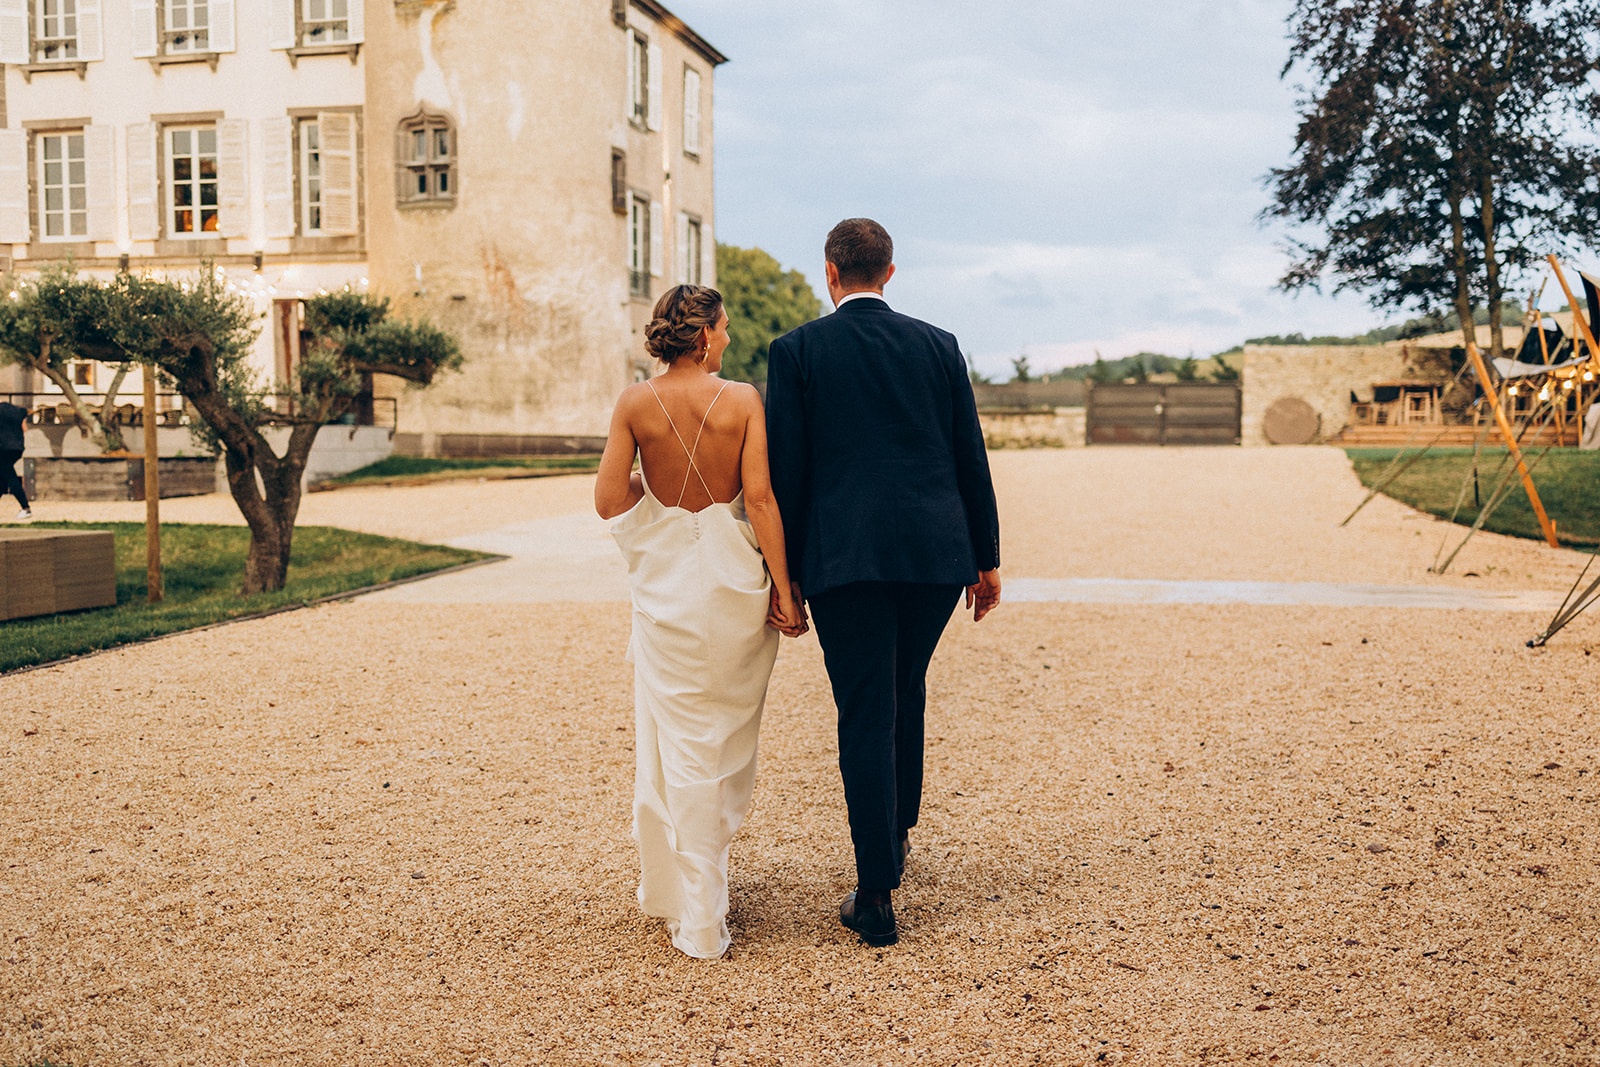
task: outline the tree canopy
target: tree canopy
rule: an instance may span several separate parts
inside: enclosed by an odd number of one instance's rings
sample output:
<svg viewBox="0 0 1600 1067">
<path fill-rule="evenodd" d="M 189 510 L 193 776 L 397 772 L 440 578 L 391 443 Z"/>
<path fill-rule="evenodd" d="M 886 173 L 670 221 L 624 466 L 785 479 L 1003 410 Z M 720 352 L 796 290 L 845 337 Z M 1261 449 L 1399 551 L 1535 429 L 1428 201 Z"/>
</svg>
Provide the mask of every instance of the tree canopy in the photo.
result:
<svg viewBox="0 0 1600 1067">
<path fill-rule="evenodd" d="M 1592 81 L 1600 48 L 1600 0 L 1297 0 L 1289 19 L 1292 46 L 1285 69 L 1306 75 L 1293 161 L 1267 178 L 1273 199 L 1264 216 L 1313 227 L 1320 235 L 1290 241 L 1291 263 L 1280 284 L 1289 290 L 1333 281 L 1336 290 L 1363 291 L 1375 307 L 1454 313 L 1458 322 L 1473 322 L 1478 308 L 1488 307 L 1493 349 L 1500 351 L 1502 310 L 1508 285 L 1545 252 L 1593 242 L 1600 236 L 1600 151 L 1593 136 L 1600 119 L 1600 95 Z"/>
<path fill-rule="evenodd" d="M 79 392 L 70 370 L 72 361 L 89 358 L 81 352 L 81 333 L 86 325 L 104 319 L 107 294 L 100 284 L 58 265 L 33 276 L 10 276 L 2 281 L 5 299 L 0 300 L 0 364 L 15 363 L 36 372 L 56 386 L 75 413 L 81 430 L 104 451 L 119 451 L 126 445 L 114 415 L 118 393 L 129 366 L 120 362 L 97 407 Z"/>
<path fill-rule="evenodd" d="M 765 381 L 768 346 L 772 340 L 821 315 L 821 302 L 802 273 L 796 270 L 785 271 L 773 256 L 759 248 L 746 249 L 720 243 L 716 245 L 717 280 L 729 320 L 730 343 L 724 354 L 722 377 L 745 381 Z"/>
<path fill-rule="evenodd" d="M 12 351 L 45 334 L 76 357 L 124 365 L 145 364 L 170 381 L 202 423 L 196 434 L 222 453 L 230 491 L 252 533 L 244 581 L 246 594 L 283 588 L 306 464 L 320 426 L 349 412 L 375 372 L 425 384 L 462 361 L 455 339 L 425 322 L 407 323 L 388 319 L 388 302 L 352 292 L 330 293 L 306 300 L 299 361 L 290 380 L 268 388 L 249 359 L 260 318 L 248 298 L 229 292 L 222 274 L 208 267 L 191 283 L 123 274 L 104 284 L 63 271 L 19 289 L 0 315 L 0 345 Z M 289 430 L 280 453 L 267 434 L 276 427 Z"/>
</svg>

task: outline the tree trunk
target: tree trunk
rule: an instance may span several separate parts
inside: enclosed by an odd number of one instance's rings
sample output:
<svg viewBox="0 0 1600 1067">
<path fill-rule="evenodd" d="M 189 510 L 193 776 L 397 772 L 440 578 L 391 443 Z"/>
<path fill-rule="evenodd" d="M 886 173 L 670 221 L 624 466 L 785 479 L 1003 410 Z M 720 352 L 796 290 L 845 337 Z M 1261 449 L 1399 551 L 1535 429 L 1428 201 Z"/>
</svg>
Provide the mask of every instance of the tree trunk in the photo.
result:
<svg viewBox="0 0 1600 1067">
<path fill-rule="evenodd" d="M 294 529 L 302 496 L 302 477 L 320 425 L 302 422 L 293 427 L 283 457 L 276 456 L 261 433 L 242 424 L 216 428 L 225 445 L 224 456 L 229 489 L 251 533 L 243 591 L 247 595 L 283 589 L 286 582 Z M 208 404 L 196 404 L 203 417 Z"/>
<path fill-rule="evenodd" d="M 1465 240 L 1465 228 L 1462 210 L 1462 197 L 1452 189 L 1450 211 L 1452 250 L 1452 267 L 1456 282 L 1456 310 L 1465 341 L 1475 340 L 1474 313 L 1471 298 L 1471 274 L 1467 259 Z"/>
<path fill-rule="evenodd" d="M 1483 233 L 1488 306 L 1490 319 L 1490 358 L 1501 358 L 1504 354 L 1501 305 L 1503 300 L 1503 291 L 1501 287 L 1495 237 L 1495 211 L 1494 206 L 1495 184 L 1492 172 L 1486 171 L 1481 181 L 1480 198 L 1480 216 Z"/>
<path fill-rule="evenodd" d="M 99 413 L 100 422 L 104 436 L 104 451 L 126 451 L 125 439 L 115 418 L 115 407 L 118 393 L 129 369 L 127 364 L 118 366 L 110 383 L 106 389 Z"/>
<path fill-rule="evenodd" d="M 91 438 L 102 452 L 122 449 L 121 435 L 115 435 L 115 445 L 111 444 L 112 436 L 107 434 L 107 425 L 101 419 L 98 413 L 78 394 L 69 374 L 50 364 L 47 356 L 33 367 L 59 388 L 67 402 L 71 405 L 79 424 L 80 433 Z"/>
</svg>

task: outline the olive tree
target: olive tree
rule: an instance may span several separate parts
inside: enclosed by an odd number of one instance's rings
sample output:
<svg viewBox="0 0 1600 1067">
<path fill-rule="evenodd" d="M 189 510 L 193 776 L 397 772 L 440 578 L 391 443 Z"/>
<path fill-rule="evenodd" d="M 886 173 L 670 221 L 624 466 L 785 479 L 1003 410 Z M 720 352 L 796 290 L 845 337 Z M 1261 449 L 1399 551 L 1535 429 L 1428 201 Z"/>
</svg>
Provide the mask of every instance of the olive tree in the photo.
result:
<svg viewBox="0 0 1600 1067">
<path fill-rule="evenodd" d="M 107 295 L 103 284 L 91 278 L 81 277 L 67 267 L 52 267 L 33 277 L 10 276 L 0 280 L 5 295 L 0 301 L 0 364 L 15 364 L 36 372 L 55 385 L 72 408 L 81 431 L 104 452 L 125 450 L 125 442 L 114 415 L 118 393 L 129 368 L 125 362 L 112 361 L 115 370 L 99 405 L 92 405 L 79 391 L 69 368 L 73 361 L 88 358 L 78 347 L 79 324 L 101 318 Z"/>
<path fill-rule="evenodd" d="M 307 300 L 301 359 L 290 381 L 266 389 L 248 357 L 261 326 L 249 299 L 229 292 L 220 274 L 208 268 L 192 284 L 122 274 L 106 289 L 102 315 L 97 321 L 76 323 L 79 350 L 95 358 L 152 365 L 182 396 L 204 425 L 198 430 L 223 456 L 229 490 L 251 532 L 243 589 L 248 594 L 284 587 L 306 464 L 320 427 L 351 411 L 369 375 L 386 374 L 425 386 L 440 372 L 457 367 L 462 358 L 454 338 L 426 322 L 405 322 L 390 318 L 388 301 L 344 291 Z M 281 453 L 273 447 L 267 432 L 274 427 L 289 428 Z"/>
</svg>

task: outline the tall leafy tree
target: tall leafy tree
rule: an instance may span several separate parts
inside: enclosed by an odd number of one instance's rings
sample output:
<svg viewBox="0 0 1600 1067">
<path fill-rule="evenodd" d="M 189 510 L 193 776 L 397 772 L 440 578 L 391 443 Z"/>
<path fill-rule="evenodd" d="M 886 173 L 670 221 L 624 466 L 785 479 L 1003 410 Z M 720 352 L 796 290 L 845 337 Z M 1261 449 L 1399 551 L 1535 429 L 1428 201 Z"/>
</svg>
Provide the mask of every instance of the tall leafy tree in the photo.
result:
<svg viewBox="0 0 1600 1067">
<path fill-rule="evenodd" d="M 1493 354 L 1503 351 L 1501 310 L 1508 286 L 1544 252 L 1593 244 L 1600 235 L 1600 154 L 1592 134 L 1600 123 L 1600 94 L 1593 79 L 1600 53 L 1600 0 L 1296 0 L 1289 22 L 1292 48 L 1284 72 L 1306 76 L 1293 161 L 1268 175 L 1273 200 L 1264 216 L 1312 226 L 1321 235 L 1292 241 L 1283 288 L 1316 287 L 1330 278 L 1336 290 L 1363 291 L 1375 307 L 1454 312 L 1459 322 L 1474 322 L 1476 308 L 1488 307 Z"/>
<path fill-rule="evenodd" d="M 759 248 L 746 249 L 720 243 L 716 245 L 717 279 L 729 319 L 730 343 L 724 354 L 722 376 L 743 381 L 765 381 L 768 346 L 772 340 L 821 315 L 821 302 L 802 273 L 796 270 L 785 271 L 773 256 Z"/>
</svg>

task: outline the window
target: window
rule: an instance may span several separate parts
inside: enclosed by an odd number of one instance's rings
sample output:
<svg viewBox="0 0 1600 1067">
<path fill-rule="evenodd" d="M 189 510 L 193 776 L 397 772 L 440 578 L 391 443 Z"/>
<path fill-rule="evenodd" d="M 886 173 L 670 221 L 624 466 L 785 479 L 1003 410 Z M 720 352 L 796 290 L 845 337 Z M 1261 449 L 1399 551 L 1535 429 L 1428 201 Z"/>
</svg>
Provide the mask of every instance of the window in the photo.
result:
<svg viewBox="0 0 1600 1067">
<path fill-rule="evenodd" d="M 621 150 L 613 149 L 611 153 L 611 176 L 612 208 L 615 213 L 623 215 L 628 214 L 628 191 L 626 181 L 626 156 Z"/>
<path fill-rule="evenodd" d="M 85 386 L 91 389 L 94 387 L 94 364 L 90 362 L 72 362 L 71 367 L 71 379 L 75 386 Z"/>
<path fill-rule="evenodd" d="M 683 89 L 683 150 L 686 155 L 698 157 L 701 151 L 701 77 L 699 72 L 691 67 L 685 67 Z"/>
<path fill-rule="evenodd" d="M 37 25 L 34 41 L 34 54 L 37 62 L 51 62 L 78 59 L 78 23 L 77 0 L 36 0 Z"/>
<path fill-rule="evenodd" d="M 87 197 L 87 172 L 84 135 L 81 131 L 39 134 L 36 141 L 37 183 L 39 198 L 39 233 L 42 239 L 58 241 L 87 238 L 88 232 Z"/>
<path fill-rule="evenodd" d="M 168 54 L 210 51 L 210 0 L 163 0 L 164 27 L 162 35 L 163 51 Z"/>
<path fill-rule="evenodd" d="M 449 202 L 455 199 L 453 128 L 446 117 L 423 112 L 401 124 L 400 167 L 400 201 L 405 202 Z"/>
<path fill-rule="evenodd" d="M 320 127 L 318 120 L 307 119 L 299 123 L 300 232 L 305 235 L 319 235 L 323 228 L 323 184 Z"/>
<path fill-rule="evenodd" d="M 636 34 L 630 34 L 630 97 L 629 120 L 639 127 L 648 127 L 649 102 L 650 51 L 647 39 Z"/>
<path fill-rule="evenodd" d="M 217 131 L 214 126 L 170 127 L 166 130 L 167 165 L 167 232 L 169 237 L 215 235 L 219 228 Z"/>
<path fill-rule="evenodd" d="M 685 213 L 679 213 L 678 240 L 677 250 L 678 276 L 683 284 L 702 285 L 702 228 L 700 220 Z"/>
<path fill-rule="evenodd" d="M 301 43 L 306 46 L 347 43 L 351 40 L 349 10 L 350 0 L 301 0 L 299 36 Z"/>
<path fill-rule="evenodd" d="M 628 221 L 629 259 L 629 292 L 631 296 L 646 297 L 650 296 L 650 218 L 651 208 L 649 200 L 631 193 Z"/>
</svg>

